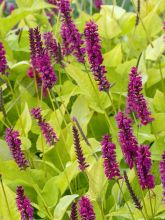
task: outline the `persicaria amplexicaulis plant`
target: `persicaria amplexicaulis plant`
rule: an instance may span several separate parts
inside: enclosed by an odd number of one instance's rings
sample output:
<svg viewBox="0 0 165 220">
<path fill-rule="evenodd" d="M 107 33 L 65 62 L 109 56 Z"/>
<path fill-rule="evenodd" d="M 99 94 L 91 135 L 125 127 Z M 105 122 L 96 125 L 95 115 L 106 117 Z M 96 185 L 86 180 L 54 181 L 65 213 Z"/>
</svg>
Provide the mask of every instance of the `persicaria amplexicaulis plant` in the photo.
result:
<svg viewBox="0 0 165 220">
<path fill-rule="evenodd" d="M 74 142 L 74 146 L 76 154 L 77 160 L 79 165 L 79 169 L 82 171 L 83 171 L 89 166 L 86 162 L 86 160 L 83 154 L 82 148 L 80 142 L 79 134 L 77 129 L 74 125 L 72 128 Z"/>
<path fill-rule="evenodd" d="M 75 202 L 73 202 L 71 206 L 71 209 L 70 220 L 78 220 L 78 216 L 77 203 Z"/>
<path fill-rule="evenodd" d="M 137 118 L 140 119 L 141 123 L 141 124 L 145 125 L 154 120 L 153 119 L 151 116 L 151 112 L 148 110 L 147 103 L 142 93 L 142 78 L 138 71 L 136 67 L 133 67 L 131 70 L 129 77 L 128 91 L 127 100 L 127 111 L 128 113 L 135 112 Z"/>
<path fill-rule="evenodd" d="M 107 135 L 104 135 L 102 141 L 101 140 L 102 150 L 102 155 L 104 162 L 104 171 L 106 176 L 109 180 L 114 179 L 112 178 L 119 179 L 121 177 L 119 167 L 119 165 L 116 160 L 116 154 L 115 149 L 116 151 L 116 145 L 113 143 L 112 142 L 110 137 L 107 133 Z"/>
<path fill-rule="evenodd" d="M 18 186 L 16 190 L 16 196 L 17 194 L 16 200 L 18 211 L 20 212 L 21 216 L 21 220 L 31 220 L 35 219 L 33 217 L 33 209 L 31 205 L 30 201 L 26 196 L 24 190 L 22 186 Z"/>
<path fill-rule="evenodd" d="M 86 51 L 88 55 L 88 59 L 90 64 L 91 72 L 92 70 L 95 79 L 98 84 L 99 90 L 102 91 L 108 91 L 110 87 L 110 84 L 107 79 L 105 75 L 107 72 L 107 71 L 104 65 L 102 65 L 103 61 L 103 57 L 101 51 L 100 38 L 98 32 L 98 27 L 91 19 L 91 21 L 87 23 L 84 32 L 86 44 Z"/>
<path fill-rule="evenodd" d="M 130 118 L 125 114 L 122 112 L 117 112 L 119 113 L 115 116 L 119 131 L 119 140 L 121 147 L 125 160 L 125 161 L 128 165 L 130 169 L 132 169 L 134 165 L 135 158 L 137 154 L 138 144 L 137 140 L 133 133 L 132 122 L 131 118 Z"/>
<path fill-rule="evenodd" d="M 80 216 L 82 220 L 95 220 L 96 217 L 95 216 L 94 210 L 92 205 L 88 197 L 84 196 L 83 195 L 79 201 L 79 210 Z"/>
<path fill-rule="evenodd" d="M 149 189 L 153 189 L 155 186 L 154 177 L 151 173 L 152 164 L 151 157 L 151 153 L 149 147 L 145 145 L 141 145 L 138 149 L 137 151 L 136 160 L 136 167 L 137 173 L 139 180 L 139 182 L 142 188 L 142 190 Z"/>
<path fill-rule="evenodd" d="M 28 161 L 25 158 L 25 156 L 21 148 L 21 144 L 20 135 L 18 131 L 15 131 L 11 128 L 7 128 L 5 134 L 5 139 L 10 149 L 10 151 L 15 161 L 21 170 L 22 169 L 26 169 L 29 165 Z"/>
<path fill-rule="evenodd" d="M 165 203 L 165 150 L 162 156 L 162 161 L 160 163 L 160 174 L 163 190 L 163 200 Z"/>
<path fill-rule="evenodd" d="M 47 143 L 51 146 L 55 144 L 59 139 L 58 139 L 56 134 L 54 130 L 49 123 L 46 122 L 43 118 L 41 114 L 41 109 L 39 108 L 34 108 L 31 110 L 31 114 L 37 121 L 38 125 L 41 129 L 42 133 L 43 134 L 45 138 Z"/>
<path fill-rule="evenodd" d="M 94 0 L 95 7 L 98 9 L 100 9 L 102 4 L 103 4 L 103 0 Z"/>
</svg>

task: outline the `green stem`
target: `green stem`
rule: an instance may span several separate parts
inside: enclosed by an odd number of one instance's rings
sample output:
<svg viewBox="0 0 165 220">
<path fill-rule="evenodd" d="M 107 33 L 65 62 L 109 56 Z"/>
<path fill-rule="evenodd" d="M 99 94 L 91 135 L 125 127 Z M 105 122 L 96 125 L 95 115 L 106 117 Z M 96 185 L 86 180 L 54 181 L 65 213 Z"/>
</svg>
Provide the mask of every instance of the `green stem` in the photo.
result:
<svg viewBox="0 0 165 220">
<path fill-rule="evenodd" d="M 165 85 L 163 77 L 162 66 L 161 68 L 161 63 L 160 58 L 158 62 L 159 64 L 160 75 L 161 77 L 162 89 L 164 96 L 164 100 L 165 98 Z"/>
<path fill-rule="evenodd" d="M 150 190 L 148 190 L 149 194 L 150 205 L 151 207 L 152 219 L 154 219 L 154 213 L 151 199 L 151 195 Z"/>
<path fill-rule="evenodd" d="M 120 184 L 118 180 L 116 181 L 123 196 L 123 198 L 128 209 L 133 220 L 135 220 L 135 219 L 131 210 L 131 209 L 128 204 L 125 198 L 124 194 L 120 185 Z"/>
<path fill-rule="evenodd" d="M 0 180 L 2 189 L 5 199 L 5 200 L 9 214 L 11 220 L 12 218 L 10 210 L 9 205 L 7 198 L 7 197 L 3 183 L 2 179 L 2 175 L 0 173 Z"/>
</svg>

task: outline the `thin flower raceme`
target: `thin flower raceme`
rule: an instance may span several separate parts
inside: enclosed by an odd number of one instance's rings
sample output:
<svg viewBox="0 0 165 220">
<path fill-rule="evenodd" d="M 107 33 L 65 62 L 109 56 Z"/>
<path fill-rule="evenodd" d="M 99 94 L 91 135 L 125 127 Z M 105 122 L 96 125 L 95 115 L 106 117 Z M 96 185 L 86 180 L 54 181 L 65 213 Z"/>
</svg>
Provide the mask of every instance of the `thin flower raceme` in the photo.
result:
<svg viewBox="0 0 165 220">
<path fill-rule="evenodd" d="M 110 180 L 113 178 L 119 178 L 121 177 L 120 174 L 119 166 L 116 160 L 116 151 L 115 153 L 116 148 L 115 144 L 111 142 L 111 137 L 110 139 L 109 135 L 104 135 L 102 141 L 101 140 L 102 150 L 102 154 L 104 162 L 104 169 L 106 177 Z"/>
<path fill-rule="evenodd" d="M 79 201 L 79 210 L 80 216 L 82 220 L 95 220 L 96 217 L 95 216 L 94 210 L 92 205 L 90 201 L 86 196 L 82 196 L 80 200 Z"/>
<path fill-rule="evenodd" d="M 134 161 L 137 154 L 138 147 L 138 143 L 136 138 L 133 133 L 132 124 L 132 120 L 126 115 L 122 112 L 118 112 L 117 116 L 116 114 L 116 119 L 119 130 L 119 140 L 121 147 L 122 151 L 124 155 L 125 160 L 128 165 L 130 169 L 132 169 L 134 165 Z"/>
<path fill-rule="evenodd" d="M 25 158 L 25 156 L 21 149 L 21 143 L 20 136 L 18 131 L 15 131 L 11 128 L 7 128 L 5 134 L 5 139 L 10 149 L 12 155 L 15 161 L 21 170 L 22 169 L 26 169 L 29 165 L 28 161 Z"/>
<path fill-rule="evenodd" d="M 61 65 L 62 61 L 63 57 L 62 57 L 60 45 L 59 45 L 51 32 L 48 32 L 43 35 L 44 41 L 44 43 L 48 52 L 51 58 L 52 57 L 55 61 L 56 63 L 60 63 Z"/>
<path fill-rule="evenodd" d="M 138 198 L 133 190 L 128 178 L 126 171 L 124 171 L 124 176 L 125 182 L 131 197 L 134 203 L 136 208 L 138 209 L 142 209 L 142 207 Z"/>
<path fill-rule="evenodd" d="M 16 195 L 17 195 L 16 199 L 17 207 L 21 215 L 21 220 L 31 220 L 35 219 L 33 217 L 33 209 L 31 205 L 30 201 L 26 196 L 24 192 L 24 190 L 22 186 L 18 186 L 16 190 Z"/>
<path fill-rule="evenodd" d="M 93 72 L 95 80 L 97 81 L 99 88 L 100 91 L 108 91 L 110 87 L 110 84 L 107 79 L 105 75 L 107 73 L 106 69 L 104 65 L 102 65 L 103 61 L 103 57 L 101 51 L 100 39 L 99 37 L 98 30 L 98 26 L 92 21 L 91 21 L 87 23 L 84 31 L 86 44 L 86 49 L 88 56 L 88 58 L 92 72 Z"/>
<path fill-rule="evenodd" d="M 130 113 L 132 111 L 136 113 L 136 117 L 140 119 L 141 123 L 141 124 L 145 125 L 154 120 L 153 119 L 151 116 L 151 112 L 148 110 L 147 103 L 142 93 L 142 78 L 140 74 L 138 72 L 136 67 L 133 67 L 131 70 L 129 77 L 128 91 L 127 102 L 127 112 Z"/>
<path fill-rule="evenodd" d="M 0 72 L 1 74 L 5 74 L 5 73 L 8 68 L 6 57 L 6 53 L 3 45 L 0 41 Z"/>
<path fill-rule="evenodd" d="M 61 20 L 62 24 L 61 25 L 61 34 L 63 42 L 62 51 L 63 49 L 63 54 L 66 55 L 72 54 L 76 57 L 79 62 L 84 63 L 85 63 L 85 57 L 84 59 L 85 53 L 84 42 L 80 33 L 71 17 L 71 8 L 69 0 L 60 0 L 59 4 L 59 8 L 61 15 Z"/>
<path fill-rule="evenodd" d="M 141 145 L 138 149 L 136 159 L 136 165 L 137 173 L 139 180 L 139 182 L 142 188 L 142 190 L 149 189 L 153 189 L 155 185 L 154 181 L 154 177 L 151 173 L 152 163 L 151 158 L 151 154 L 148 146 L 144 145 Z"/>
<path fill-rule="evenodd" d="M 78 131 L 76 127 L 74 126 L 73 125 L 72 129 L 74 141 L 74 145 L 77 159 L 79 166 L 80 170 L 83 171 L 89 166 L 86 162 L 85 158 L 83 154 L 82 148 L 80 144 L 80 140 Z"/>
<path fill-rule="evenodd" d="M 160 163 L 160 175 L 163 188 L 163 200 L 165 203 L 165 150 L 162 156 L 162 161 Z"/>
<path fill-rule="evenodd" d="M 103 0 L 94 0 L 95 7 L 98 9 L 102 8 L 101 7 L 102 4 L 103 6 Z"/>
<path fill-rule="evenodd" d="M 55 144 L 59 139 L 58 139 L 56 134 L 54 130 L 49 123 L 46 122 L 43 118 L 41 114 L 41 109 L 39 108 L 34 108 L 31 110 L 31 114 L 37 121 L 38 125 L 40 128 L 45 138 L 47 143 L 51 146 Z"/>
<path fill-rule="evenodd" d="M 75 202 L 73 202 L 71 208 L 70 220 L 78 220 L 78 216 L 77 207 L 77 203 Z"/>
</svg>

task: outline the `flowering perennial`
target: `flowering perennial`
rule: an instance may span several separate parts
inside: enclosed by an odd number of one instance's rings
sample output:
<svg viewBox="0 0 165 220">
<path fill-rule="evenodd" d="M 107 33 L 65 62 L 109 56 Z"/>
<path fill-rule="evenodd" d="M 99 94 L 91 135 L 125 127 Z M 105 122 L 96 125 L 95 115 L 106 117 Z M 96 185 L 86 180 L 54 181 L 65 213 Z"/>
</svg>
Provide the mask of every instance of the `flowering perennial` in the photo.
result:
<svg viewBox="0 0 165 220">
<path fill-rule="evenodd" d="M 93 207 L 90 201 L 86 196 L 82 196 L 80 200 L 79 201 L 79 212 L 82 220 L 95 220 L 95 214 L 93 208 Z"/>
<path fill-rule="evenodd" d="M 165 203 L 165 150 L 162 156 L 162 161 L 160 163 L 160 174 L 161 180 L 163 187 L 163 200 Z"/>
<path fill-rule="evenodd" d="M 8 69 L 8 67 L 6 57 L 6 52 L 5 52 L 3 44 L 0 42 L 0 72 L 1 74 L 5 74 L 6 69 Z"/>
</svg>

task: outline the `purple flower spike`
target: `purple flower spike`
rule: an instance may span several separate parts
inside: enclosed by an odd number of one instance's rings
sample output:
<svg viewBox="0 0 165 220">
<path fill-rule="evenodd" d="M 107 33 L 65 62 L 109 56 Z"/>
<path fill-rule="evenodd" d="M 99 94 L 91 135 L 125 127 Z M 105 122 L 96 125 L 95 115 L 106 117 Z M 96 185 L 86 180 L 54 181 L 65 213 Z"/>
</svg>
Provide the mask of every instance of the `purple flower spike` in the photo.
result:
<svg viewBox="0 0 165 220">
<path fill-rule="evenodd" d="M 115 177 L 119 178 L 121 177 L 120 174 L 119 166 L 116 160 L 116 151 L 115 153 L 116 148 L 115 144 L 112 143 L 108 134 L 106 135 L 104 135 L 102 141 L 101 140 L 102 150 L 102 154 L 104 161 L 104 168 L 106 177 L 110 180 Z"/>
<path fill-rule="evenodd" d="M 6 53 L 4 49 L 3 45 L 0 41 L 0 72 L 1 74 L 5 74 L 6 69 L 8 69 L 8 67 L 6 59 Z"/>
<path fill-rule="evenodd" d="M 136 161 L 136 167 L 139 180 L 140 184 L 142 188 L 142 190 L 149 189 L 153 189 L 155 185 L 154 180 L 154 176 L 150 173 L 152 165 L 151 156 L 151 154 L 149 150 L 149 147 L 144 145 L 141 145 L 137 152 Z"/>
<path fill-rule="evenodd" d="M 21 169 L 25 169 L 27 168 L 29 164 L 27 160 L 26 161 L 25 156 L 21 149 L 21 143 L 20 136 L 18 131 L 15 131 L 11 128 L 7 128 L 5 134 L 5 139 L 10 149 L 12 155 L 15 161 L 19 167 Z"/>
<path fill-rule="evenodd" d="M 69 0 L 61 0 L 59 4 L 59 9 L 61 13 L 61 23 L 62 21 L 61 28 L 61 34 L 63 42 L 62 51 L 63 49 L 63 55 L 67 55 L 72 54 L 76 57 L 79 62 L 84 63 L 85 63 L 85 57 L 84 59 L 85 53 L 85 48 L 83 47 L 84 43 L 83 39 L 82 41 L 82 36 L 76 26 L 73 20 L 72 19 L 70 14 L 72 10 L 71 9 Z"/>
<path fill-rule="evenodd" d="M 22 186 L 18 186 L 16 190 L 16 196 L 17 194 L 16 200 L 17 206 L 19 211 L 21 215 L 21 220 L 33 220 L 33 209 L 30 203 L 30 201 L 25 195 L 24 190 Z"/>
<path fill-rule="evenodd" d="M 72 202 L 71 211 L 70 220 L 78 220 L 77 206 L 77 204 L 75 201 L 73 204 Z"/>
<path fill-rule="evenodd" d="M 80 170 L 83 172 L 89 165 L 86 163 L 85 158 L 83 154 L 82 147 L 81 149 L 79 134 L 77 129 L 74 125 L 72 128 L 74 141 L 74 145 L 76 154 L 77 160 L 78 161 Z"/>
<path fill-rule="evenodd" d="M 165 150 L 162 156 L 162 161 L 160 163 L 160 175 L 163 188 L 163 200 L 165 203 Z"/>
<path fill-rule="evenodd" d="M 90 200 L 85 196 L 82 196 L 80 200 L 79 201 L 79 212 L 82 220 L 95 220 L 95 215 L 91 202 L 90 204 Z"/>
<path fill-rule="evenodd" d="M 154 120 L 151 117 L 151 112 L 148 110 L 147 103 L 142 93 L 141 94 L 142 88 L 142 78 L 140 74 L 138 72 L 136 67 L 133 67 L 131 70 L 129 77 L 128 91 L 127 102 L 127 112 L 129 113 L 132 111 L 136 113 L 136 117 L 140 119 L 141 120 L 141 124 L 145 125 Z"/>
<path fill-rule="evenodd" d="M 98 10 L 99 9 L 101 8 L 101 5 L 103 5 L 103 0 L 94 0 L 95 6 Z"/>
<path fill-rule="evenodd" d="M 59 139 L 57 137 L 55 132 L 54 131 L 54 130 L 49 123 L 46 122 L 45 119 L 44 120 L 41 114 L 41 109 L 39 108 L 34 108 L 31 110 L 31 114 L 34 118 L 35 119 L 37 120 L 38 124 L 38 125 L 41 129 L 42 133 L 43 134 L 45 138 L 47 143 L 51 146 L 55 144 L 57 142 L 58 142 Z"/>
<path fill-rule="evenodd" d="M 125 160 L 128 165 L 130 169 L 132 169 L 134 164 L 134 160 L 137 154 L 138 147 L 138 143 L 135 136 L 133 134 L 132 124 L 132 120 L 122 112 L 120 112 L 116 115 L 116 119 L 119 130 L 119 140 Z"/>
<path fill-rule="evenodd" d="M 105 66 L 102 65 L 103 61 L 101 50 L 100 40 L 98 32 L 98 26 L 92 21 L 91 21 L 87 23 L 84 31 L 86 43 L 86 50 L 88 55 L 88 59 L 90 64 L 91 69 L 94 75 L 94 77 L 98 84 L 100 92 L 101 91 L 108 91 L 110 87 L 110 84 L 107 79 L 105 75 L 107 72 Z"/>
</svg>

